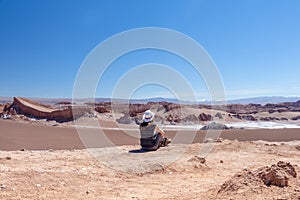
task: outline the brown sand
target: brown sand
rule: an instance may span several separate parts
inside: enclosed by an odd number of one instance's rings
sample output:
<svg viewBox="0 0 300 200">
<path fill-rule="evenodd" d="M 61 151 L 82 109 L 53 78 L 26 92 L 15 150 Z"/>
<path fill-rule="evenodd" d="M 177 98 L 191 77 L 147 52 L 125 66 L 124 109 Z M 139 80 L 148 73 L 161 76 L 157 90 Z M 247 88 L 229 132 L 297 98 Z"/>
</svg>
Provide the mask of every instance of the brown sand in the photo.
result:
<svg viewBox="0 0 300 200">
<path fill-rule="evenodd" d="M 75 128 L 65 127 L 54 127 L 42 125 L 42 126 L 6 120 L 0 120 L 0 150 L 17 150 L 21 149 L 38 150 L 46 150 L 51 149 L 60 150 L 83 149 L 85 148 Z M 245 141 L 265 140 L 266 141 L 287 141 L 300 140 L 300 129 L 270 129 L 248 130 L 230 130 L 222 131 L 221 138 L 234 140 Z M 107 130 L 103 130 L 103 134 L 115 145 L 136 145 L 139 143 L 139 139 L 130 135 L 138 136 L 138 129 L 135 131 Z M 176 143 L 182 144 L 189 143 L 189 138 L 193 137 L 194 131 L 181 130 L 179 131 L 166 131 L 167 136 L 173 139 L 176 134 Z M 95 139 L 90 147 L 105 147 L 110 146 L 97 140 L 100 134 L 98 129 L 91 129 L 85 128 L 86 131 L 90 138 L 95 138 Z M 192 143 L 202 143 L 206 135 L 206 131 L 198 131 Z M 110 121 L 106 123 L 110 125 Z"/>
</svg>

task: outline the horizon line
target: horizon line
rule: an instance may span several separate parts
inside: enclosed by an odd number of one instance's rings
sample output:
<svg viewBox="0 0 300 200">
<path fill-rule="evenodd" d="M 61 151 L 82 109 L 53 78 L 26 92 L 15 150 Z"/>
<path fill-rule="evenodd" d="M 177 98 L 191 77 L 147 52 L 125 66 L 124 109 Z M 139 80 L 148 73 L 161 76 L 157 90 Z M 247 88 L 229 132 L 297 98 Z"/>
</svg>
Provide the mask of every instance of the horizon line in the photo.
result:
<svg viewBox="0 0 300 200">
<path fill-rule="evenodd" d="M 191 100 L 185 100 L 172 97 L 166 97 L 156 96 L 154 97 L 136 98 L 127 99 L 125 98 L 121 98 L 103 97 L 88 97 L 74 98 L 74 99 L 106 99 L 125 100 L 136 100 L 136 101 L 140 100 L 159 99 L 168 99 L 181 101 L 190 102 L 194 102 Z M 235 98 L 225 99 L 225 101 L 240 100 L 248 99 L 263 98 L 300 98 L 300 96 L 296 95 L 281 96 L 279 95 L 271 95 L 269 96 L 259 96 L 245 97 L 241 97 Z M 13 98 L 15 97 L 33 99 L 73 99 L 73 98 L 74 97 L 41 97 L 23 96 L 0 96 L 0 98 Z M 197 99 L 197 102 L 210 102 L 211 100 L 203 98 L 204 99 Z M 214 102 L 220 101 L 224 101 L 222 100 L 214 100 Z"/>
</svg>

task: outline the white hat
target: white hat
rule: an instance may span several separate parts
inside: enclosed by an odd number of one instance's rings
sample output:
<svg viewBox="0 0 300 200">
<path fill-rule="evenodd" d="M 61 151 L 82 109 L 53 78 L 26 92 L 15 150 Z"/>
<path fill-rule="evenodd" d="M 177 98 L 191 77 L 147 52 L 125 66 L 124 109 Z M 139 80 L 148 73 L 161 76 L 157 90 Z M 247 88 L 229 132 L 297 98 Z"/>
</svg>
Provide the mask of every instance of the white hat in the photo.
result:
<svg viewBox="0 0 300 200">
<path fill-rule="evenodd" d="M 145 111 L 145 112 L 142 119 L 143 119 L 143 122 L 148 122 L 152 121 L 154 117 L 154 113 L 149 110 Z"/>
</svg>

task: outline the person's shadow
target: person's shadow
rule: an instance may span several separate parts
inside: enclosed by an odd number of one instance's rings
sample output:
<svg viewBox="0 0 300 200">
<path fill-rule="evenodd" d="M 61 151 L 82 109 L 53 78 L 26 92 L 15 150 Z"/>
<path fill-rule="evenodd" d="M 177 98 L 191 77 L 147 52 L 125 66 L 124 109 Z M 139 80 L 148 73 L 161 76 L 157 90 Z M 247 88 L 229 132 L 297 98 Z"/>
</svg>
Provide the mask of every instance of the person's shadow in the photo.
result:
<svg viewBox="0 0 300 200">
<path fill-rule="evenodd" d="M 129 150 L 128 153 L 146 153 L 150 151 L 141 149 L 136 149 L 134 150 Z"/>
</svg>

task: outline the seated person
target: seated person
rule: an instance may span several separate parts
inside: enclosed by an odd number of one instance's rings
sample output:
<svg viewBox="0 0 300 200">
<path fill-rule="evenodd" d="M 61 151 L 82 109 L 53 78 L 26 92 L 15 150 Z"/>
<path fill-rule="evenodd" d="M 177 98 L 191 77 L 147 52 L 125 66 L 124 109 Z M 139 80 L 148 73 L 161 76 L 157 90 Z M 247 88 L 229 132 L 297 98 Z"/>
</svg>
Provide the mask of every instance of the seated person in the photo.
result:
<svg viewBox="0 0 300 200">
<path fill-rule="evenodd" d="M 146 110 L 143 116 L 143 121 L 140 125 L 140 128 L 139 126 L 141 136 L 140 141 L 141 146 L 143 150 L 156 150 L 160 147 L 166 146 L 172 141 L 165 136 L 165 132 L 158 127 L 153 121 L 154 117 L 154 113 L 149 110 Z"/>
</svg>

